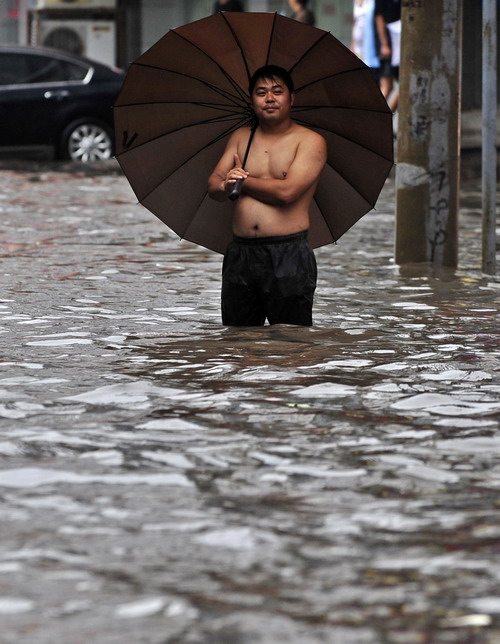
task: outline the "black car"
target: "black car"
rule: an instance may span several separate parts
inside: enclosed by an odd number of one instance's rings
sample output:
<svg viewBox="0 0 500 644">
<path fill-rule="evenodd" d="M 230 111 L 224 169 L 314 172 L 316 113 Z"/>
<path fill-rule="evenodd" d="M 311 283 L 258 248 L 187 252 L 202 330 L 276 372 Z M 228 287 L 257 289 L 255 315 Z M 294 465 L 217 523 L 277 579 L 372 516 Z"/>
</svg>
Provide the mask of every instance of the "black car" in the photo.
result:
<svg viewBox="0 0 500 644">
<path fill-rule="evenodd" d="M 54 50 L 28 46 L 0 46 L 0 151 L 33 150 L 52 147 L 57 158 L 68 159 L 85 162 L 110 158 L 113 154 L 113 104 L 124 80 L 125 74 L 121 71 L 93 61 Z"/>
</svg>

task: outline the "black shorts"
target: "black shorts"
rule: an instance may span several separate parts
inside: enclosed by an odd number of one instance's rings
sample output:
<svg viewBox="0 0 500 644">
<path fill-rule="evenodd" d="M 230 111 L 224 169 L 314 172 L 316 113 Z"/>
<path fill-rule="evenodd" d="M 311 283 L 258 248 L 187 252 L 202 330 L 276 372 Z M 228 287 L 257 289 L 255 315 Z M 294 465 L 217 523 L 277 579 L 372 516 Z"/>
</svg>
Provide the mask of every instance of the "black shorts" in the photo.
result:
<svg viewBox="0 0 500 644">
<path fill-rule="evenodd" d="M 391 66 L 391 58 L 388 59 L 380 59 L 380 63 L 379 74 L 381 78 L 393 78 L 399 81 L 399 66 Z"/>
<path fill-rule="evenodd" d="M 292 324 L 306 326 L 312 326 L 312 315 L 313 299 L 317 277 L 317 269 L 314 253 L 307 239 L 307 230 L 296 234 L 273 237 L 244 238 L 235 236 L 227 249 L 223 262 L 222 289 L 222 323 L 229 326 L 263 326 L 267 317 L 270 324 Z"/>
</svg>

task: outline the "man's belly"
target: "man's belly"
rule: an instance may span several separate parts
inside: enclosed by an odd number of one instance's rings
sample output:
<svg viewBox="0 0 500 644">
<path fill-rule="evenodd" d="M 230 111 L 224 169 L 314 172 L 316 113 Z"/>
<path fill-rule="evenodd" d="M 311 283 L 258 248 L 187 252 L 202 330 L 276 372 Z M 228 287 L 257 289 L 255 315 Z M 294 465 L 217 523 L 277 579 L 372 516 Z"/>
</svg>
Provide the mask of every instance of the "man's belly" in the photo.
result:
<svg viewBox="0 0 500 644">
<path fill-rule="evenodd" d="M 297 203 L 286 207 L 276 207 L 261 203 L 246 195 L 242 195 L 237 201 L 233 215 L 233 233 L 241 237 L 262 237 L 292 234 L 309 229 L 309 216 L 304 206 Z"/>
</svg>

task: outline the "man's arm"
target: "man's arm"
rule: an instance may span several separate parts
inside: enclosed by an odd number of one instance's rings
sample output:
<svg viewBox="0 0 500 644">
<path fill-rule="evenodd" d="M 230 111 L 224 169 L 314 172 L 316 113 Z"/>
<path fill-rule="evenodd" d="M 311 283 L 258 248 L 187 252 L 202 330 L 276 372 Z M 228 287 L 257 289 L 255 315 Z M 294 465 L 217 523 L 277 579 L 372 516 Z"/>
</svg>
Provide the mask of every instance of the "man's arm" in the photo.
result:
<svg viewBox="0 0 500 644">
<path fill-rule="evenodd" d="M 208 180 L 208 193 L 211 198 L 217 201 L 225 201 L 238 178 L 246 178 L 247 174 L 241 167 L 241 163 L 238 156 L 238 143 L 248 130 L 237 130 L 230 138 L 223 154 L 217 165 Z"/>
<path fill-rule="evenodd" d="M 257 200 L 270 205 L 281 206 L 288 205 L 298 200 L 317 181 L 326 162 L 327 155 L 326 144 L 324 138 L 310 130 L 299 144 L 295 158 L 283 179 L 259 178 L 249 176 L 243 181 L 242 193 L 249 195 Z"/>
<path fill-rule="evenodd" d="M 385 19 L 382 15 L 377 15 L 375 18 L 375 22 L 378 36 L 380 41 L 380 58 L 390 58 L 391 54 L 391 49 L 387 35 L 387 31 Z"/>
<path fill-rule="evenodd" d="M 377 33 L 380 43 L 380 57 L 383 59 L 391 57 L 391 48 L 387 33 L 387 28 L 384 13 L 384 4 L 382 0 L 376 0 L 374 14 L 375 12 L 375 24 Z"/>
</svg>

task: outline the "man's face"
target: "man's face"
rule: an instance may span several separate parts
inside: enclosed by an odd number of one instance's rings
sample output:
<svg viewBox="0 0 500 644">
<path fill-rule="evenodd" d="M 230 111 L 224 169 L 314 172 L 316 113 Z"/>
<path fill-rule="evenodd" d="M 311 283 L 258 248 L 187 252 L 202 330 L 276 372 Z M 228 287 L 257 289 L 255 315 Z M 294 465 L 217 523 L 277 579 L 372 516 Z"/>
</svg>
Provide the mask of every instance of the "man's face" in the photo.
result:
<svg viewBox="0 0 500 644">
<path fill-rule="evenodd" d="M 293 96 L 282 79 L 278 78 L 264 78 L 258 79 L 252 94 L 252 106 L 257 117 L 260 121 L 267 122 L 277 122 L 289 117 L 293 103 Z"/>
</svg>

